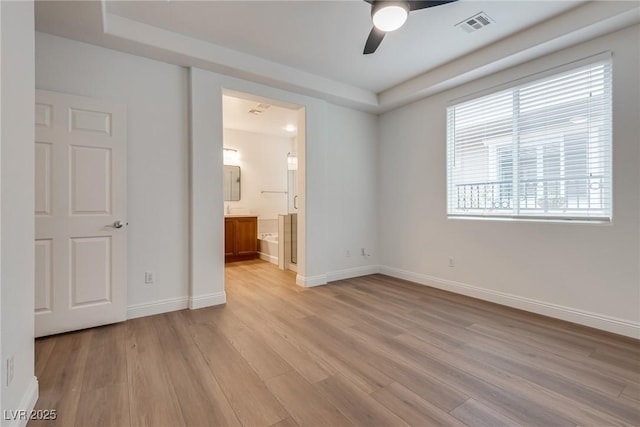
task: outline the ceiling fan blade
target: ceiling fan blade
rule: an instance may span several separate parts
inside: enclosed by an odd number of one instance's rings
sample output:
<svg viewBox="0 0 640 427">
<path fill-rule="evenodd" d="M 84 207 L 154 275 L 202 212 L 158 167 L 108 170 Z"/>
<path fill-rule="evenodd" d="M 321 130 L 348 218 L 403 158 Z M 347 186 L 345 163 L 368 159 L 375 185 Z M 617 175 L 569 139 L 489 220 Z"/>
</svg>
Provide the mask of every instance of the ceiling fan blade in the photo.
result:
<svg viewBox="0 0 640 427">
<path fill-rule="evenodd" d="M 366 41 L 364 49 L 363 54 L 370 54 L 376 51 L 376 50 L 382 41 L 386 33 L 380 30 L 375 27 L 373 27 Z"/>
<path fill-rule="evenodd" d="M 457 1 L 458 0 L 446 0 L 424 1 L 420 1 L 412 0 L 407 3 L 409 3 L 410 11 L 418 10 L 428 8 L 445 4 L 450 3 Z"/>
</svg>

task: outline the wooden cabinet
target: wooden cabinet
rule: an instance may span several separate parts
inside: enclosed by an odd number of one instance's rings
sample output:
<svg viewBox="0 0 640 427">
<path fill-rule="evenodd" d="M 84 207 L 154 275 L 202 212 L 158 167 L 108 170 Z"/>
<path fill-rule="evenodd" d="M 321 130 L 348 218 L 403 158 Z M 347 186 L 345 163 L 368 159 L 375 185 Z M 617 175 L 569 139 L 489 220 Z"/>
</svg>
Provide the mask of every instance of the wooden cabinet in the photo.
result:
<svg viewBox="0 0 640 427">
<path fill-rule="evenodd" d="M 225 217 L 225 262 L 253 259 L 257 258 L 258 253 L 257 248 L 257 217 L 253 216 L 245 217 Z"/>
</svg>

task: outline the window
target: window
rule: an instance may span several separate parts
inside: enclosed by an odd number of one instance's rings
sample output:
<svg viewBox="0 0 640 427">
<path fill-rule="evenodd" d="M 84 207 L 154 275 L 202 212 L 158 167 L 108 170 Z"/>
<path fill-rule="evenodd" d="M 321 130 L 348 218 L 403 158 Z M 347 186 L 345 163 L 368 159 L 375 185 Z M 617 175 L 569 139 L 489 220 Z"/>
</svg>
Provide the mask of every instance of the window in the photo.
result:
<svg viewBox="0 0 640 427">
<path fill-rule="evenodd" d="M 448 215 L 452 217 L 482 217 L 568 220 L 611 221 L 611 62 L 608 54 L 595 59 L 522 82 L 515 83 L 509 88 L 452 105 L 447 110 L 447 157 Z"/>
</svg>

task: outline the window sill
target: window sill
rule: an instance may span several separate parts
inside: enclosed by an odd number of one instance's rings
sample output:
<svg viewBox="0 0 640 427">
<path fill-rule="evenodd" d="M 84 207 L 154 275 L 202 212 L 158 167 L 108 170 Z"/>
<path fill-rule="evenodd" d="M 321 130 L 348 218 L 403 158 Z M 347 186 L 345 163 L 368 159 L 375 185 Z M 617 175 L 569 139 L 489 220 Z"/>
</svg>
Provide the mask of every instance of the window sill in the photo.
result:
<svg viewBox="0 0 640 427">
<path fill-rule="evenodd" d="M 563 218 L 553 217 L 549 218 L 545 217 L 518 217 L 496 216 L 465 215 L 463 214 L 448 214 L 446 219 L 453 220 L 473 220 L 488 221 L 511 222 L 547 223 L 554 224 L 574 224 L 605 225 L 612 225 L 612 220 L 608 218 L 595 218 L 591 219 L 583 218 Z"/>
</svg>

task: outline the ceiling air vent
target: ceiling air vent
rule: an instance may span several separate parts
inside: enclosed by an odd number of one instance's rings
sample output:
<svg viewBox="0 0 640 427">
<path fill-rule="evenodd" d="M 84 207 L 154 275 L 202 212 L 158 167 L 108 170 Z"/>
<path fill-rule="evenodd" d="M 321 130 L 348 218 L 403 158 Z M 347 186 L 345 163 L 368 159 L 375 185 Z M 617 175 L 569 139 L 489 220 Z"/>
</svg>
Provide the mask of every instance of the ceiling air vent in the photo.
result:
<svg viewBox="0 0 640 427">
<path fill-rule="evenodd" d="M 251 114 L 256 115 L 260 115 L 272 106 L 270 104 L 262 103 L 258 103 L 255 108 L 250 109 L 248 112 Z"/>
<path fill-rule="evenodd" d="M 468 18 L 461 22 L 454 26 L 460 28 L 467 33 L 471 33 L 481 29 L 495 22 L 487 15 L 483 12 L 480 12 L 472 17 Z"/>
</svg>

